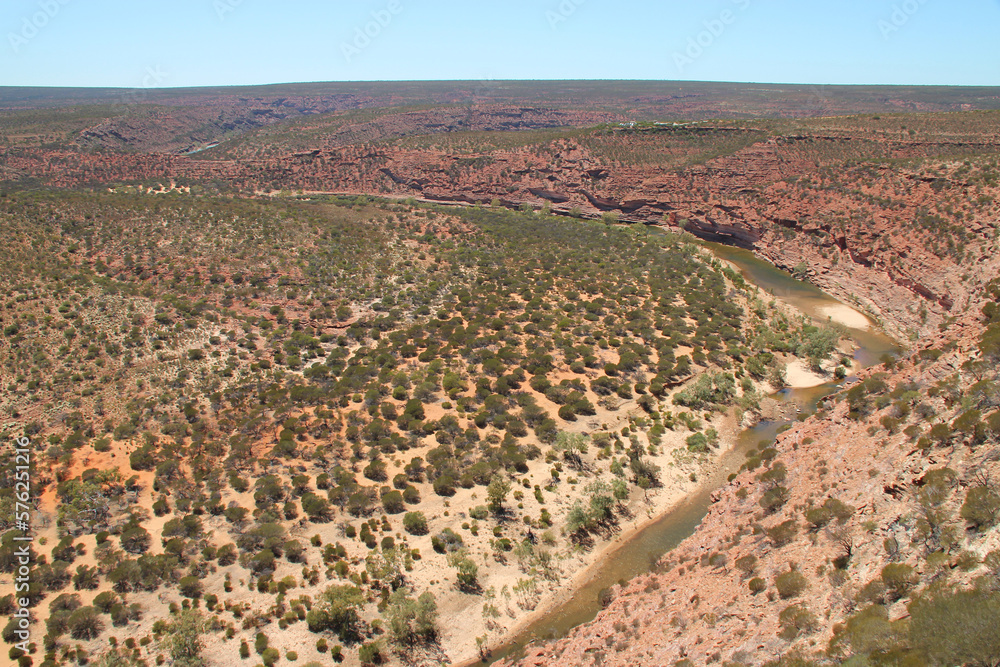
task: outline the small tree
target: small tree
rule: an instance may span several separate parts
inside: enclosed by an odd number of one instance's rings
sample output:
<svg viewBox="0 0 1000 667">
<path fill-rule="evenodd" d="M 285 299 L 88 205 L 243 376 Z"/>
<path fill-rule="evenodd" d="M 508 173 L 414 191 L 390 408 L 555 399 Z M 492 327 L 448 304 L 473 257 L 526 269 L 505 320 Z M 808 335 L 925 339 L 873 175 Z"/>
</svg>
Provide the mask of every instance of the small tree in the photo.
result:
<svg viewBox="0 0 1000 667">
<path fill-rule="evenodd" d="M 490 509 L 495 515 L 499 515 L 503 514 L 504 510 L 503 504 L 511 489 L 511 484 L 508 478 L 504 474 L 496 473 L 492 478 L 487 488 L 487 496 Z"/>
<path fill-rule="evenodd" d="M 590 439 L 585 435 L 578 433 L 573 433 L 562 431 L 557 435 L 553 448 L 557 451 L 561 451 L 568 464 L 576 470 L 582 471 L 586 465 L 582 456 L 588 452 Z"/>
<path fill-rule="evenodd" d="M 365 603 L 360 588 L 348 585 L 334 585 L 327 588 L 321 595 L 307 615 L 306 619 L 309 629 L 314 632 L 329 630 L 335 633 L 345 642 L 354 642 L 360 640 L 359 619 L 357 610 Z"/>
<path fill-rule="evenodd" d="M 433 641 L 437 635 L 437 606 L 435 596 L 427 591 L 414 600 L 405 588 L 400 588 L 391 595 L 384 616 L 388 623 L 389 636 L 396 645 L 408 646 Z"/>
<path fill-rule="evenodd" d="M 163 640 L 163 645 L 170 654 L 173 664 L 183 667 L 201 667 L 204 663 L 201 654 L 203 646 L 202 638 L 205 628 L 205 621 L 200 612 L 195 609 L 183 610 L 170 625 L 170 631 Z"/>
<path fill-rule="evenodd" d="M 403 583 L 407 559 L 402 550 L 392 547 L 370 552 L 365 560 L 366 571 L 373 585 L 380 584 L 392 590 L 397 590 Z"/>
<path fill-rule="evenodd" d="M 590 521 L 587 512 L 580 501 L 578 499 L 569 510 L 566 521 L 566 532 L 572 535 L 588 530 L 590 526 Z"/>
<path fill-rule="evenodd" d="M 478 577 L 478 567 L 474 561 L 468 557 L 466 550 L 461 550 L 448 555 L 448 564 L 457 569 L 457 577 L 456 582 L 459 589 L 464 592 L 473 593 L 478 592 L 479 588 Z"/>
</svg>

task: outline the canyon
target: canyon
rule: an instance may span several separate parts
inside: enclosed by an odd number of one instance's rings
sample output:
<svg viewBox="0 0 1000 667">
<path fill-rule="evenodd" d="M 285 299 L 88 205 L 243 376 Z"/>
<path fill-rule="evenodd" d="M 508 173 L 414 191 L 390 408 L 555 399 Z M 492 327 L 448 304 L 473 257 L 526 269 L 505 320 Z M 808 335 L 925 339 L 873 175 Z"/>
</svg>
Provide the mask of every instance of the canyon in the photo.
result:
<svg viewBox="0 0 1000 667">
<path fill-rule="evenodd" d="M 708 514 L 691 536 L 642 575 L 608 590 L 599 617 L 557 640 L 539 640 L 511 665 L 810 665 L 888 654 L 901 665 L 928 650 L 911 630 L 923 621 L 921 601 L 952 589 L 995 590 L 1000 577 L 1000 540 L 996 503 L 1000 456 L 995 334 L 1000 268 L 1000 120 L 991 91 L 970 92 L 969 101 L 907 91 L 874 100 L 837 91 L 786 90 L 790 105 L 771 89 L 763 102 L 742 90 L 745 114 L 725 114 L 724 93 L 711 88 L 588 95 L 583 105 L 573 90 L 550 93 L 470 85 L 426 91 L 373 89 L 276 96 L 257 91 L 243 96 L 167 93 L 120 113 L 80 118 L 69 111 L 65 134 L 37 130 L 37 101 L 10 102 L 15 120 L 5 126 L 0 171 L 4 187 L 106 192 L 143 199 L 236 198 L 310 203 L 331 195 L 490 210 L 516 209 L 617 225 L 647 225 L 744 248 L 863 312 L 905 349 L 860 373 L 808 415 L 748 456 L 747 464 L 714 494 Z M 967 508 L 980 496 L 990 500 L 986 518 Z"/>
</svg>

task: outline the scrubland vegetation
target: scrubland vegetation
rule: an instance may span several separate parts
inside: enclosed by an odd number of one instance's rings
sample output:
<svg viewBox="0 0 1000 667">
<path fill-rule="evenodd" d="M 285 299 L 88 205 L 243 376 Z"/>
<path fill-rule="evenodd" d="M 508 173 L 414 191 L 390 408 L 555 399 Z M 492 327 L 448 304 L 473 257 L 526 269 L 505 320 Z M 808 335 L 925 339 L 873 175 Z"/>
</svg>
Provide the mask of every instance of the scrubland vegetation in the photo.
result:
<svg viewBox="0 0 1000 667">
<path fill-rule="evenodd" d="M 358 199 L 260 202 L 218 198 L 7 192 L 0 199 L 0 221 L 10 252 L 3 267 L 3 403 L 38 451 L 34 492 L 46 524 L 34 548 L 38 563 L 30 597 L 39 619 L 35 664 L 82 663 L 114 647 L 102 664 L 157 663 L 199 654 L 207 641 L 267 664 L 288 659 L 288 636 L 308 638 L 320 654 L 368 662 L 440 652 L 440 598 L 449 596 L 448 613 L 475 613 L 488 633 L 501 631 L 501 615 L 529 609 L 566 574 L 560 563 L 614 534 L 618 522 L 674 474 L 670 468 L 698 462 L 719 446 L 716 420 L 733 406 L 753 413 L 769 383 L 781 385 L 784 355 L 826 359 L 838 337 L 785 314 L 683 237 L 486 208 L 452 212 Z M 14 564 L 12 511 L 6 513 L 0 563 L 7 573 Z M 511 572 L 511 583 L 493 587 L 497 572 Z M 14 501 L 7 483 L 0 502 L 8 510 Z"/>
</svg>

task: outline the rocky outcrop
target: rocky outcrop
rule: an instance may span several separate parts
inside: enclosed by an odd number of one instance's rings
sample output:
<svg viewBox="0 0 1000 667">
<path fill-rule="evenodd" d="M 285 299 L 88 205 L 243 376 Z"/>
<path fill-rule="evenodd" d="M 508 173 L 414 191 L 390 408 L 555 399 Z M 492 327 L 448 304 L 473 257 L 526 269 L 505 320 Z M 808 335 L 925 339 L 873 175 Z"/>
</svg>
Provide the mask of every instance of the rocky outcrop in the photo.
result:
<svg viewBox="0 0 1000 667">
<path fill-rule="evenodd" d="M 528 191 L 534 196 L 556 203 L 564 203 L 570 201 L 570 196 L 566 194 L 540 188 L 529 188 Z"/>
</svg>

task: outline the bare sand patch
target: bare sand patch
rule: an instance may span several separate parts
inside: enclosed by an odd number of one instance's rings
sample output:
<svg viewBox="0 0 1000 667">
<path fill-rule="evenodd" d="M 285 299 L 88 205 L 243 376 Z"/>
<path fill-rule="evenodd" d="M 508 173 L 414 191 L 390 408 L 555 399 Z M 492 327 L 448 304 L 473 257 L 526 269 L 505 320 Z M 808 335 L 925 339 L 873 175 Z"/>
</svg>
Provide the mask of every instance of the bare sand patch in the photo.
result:
<svg viewBox="0 0 1000 667">
<path fill-rule="evenodd" d="M 829 378 L 810 369 L 805 363 L 795 358 L 786 365 L 786 385 L 791 388 L 809 388 L 819 386 L 829 381 Z"/>
<path fill-rule="evenodd" d="M 827 305 L 820 307 L 819 312 L 822 317 L 828 317 L 835 322 L 850 328 L 860 330 L 869 330 L 871 326 L 870 320 L 863 314 L 851 307 L 844 304 L 838 304 L 836 305 Z"/>
</svg>

